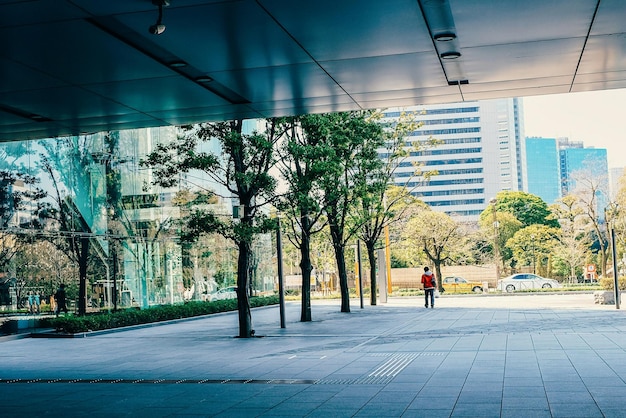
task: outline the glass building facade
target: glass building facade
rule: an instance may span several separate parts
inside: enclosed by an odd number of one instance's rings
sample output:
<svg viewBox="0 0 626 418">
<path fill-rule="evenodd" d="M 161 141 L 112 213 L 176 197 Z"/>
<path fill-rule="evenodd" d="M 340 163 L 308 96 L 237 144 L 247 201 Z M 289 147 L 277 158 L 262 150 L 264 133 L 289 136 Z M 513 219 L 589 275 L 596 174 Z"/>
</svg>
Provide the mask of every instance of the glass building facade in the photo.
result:
<svg viewBox="0 0 626 418">
<path fill-rule="evenodd" d="M 236 246 L 218 234 L 210 234 L 193 244 L 182 244 L 179 239 L 179 222 L 185 211 L 175 202 L 179 192 L 193 193 L 198 190 L 212 190 L 218 197 L 206 204 L 207 209 L 226 217 L 232 217 L 233 204 L 223 188 L 200 173 L 181 175 L 177 185 L 168 189 L 153 185 L 153 172 L 140 163 L 157 144 L 172 141 L 177 136 L 176 127 L 163 127 L 101 133 L 82 136 L 0 144 L 0 152 L 6 154 L 1 169 L 25 171 L 39 179 L 39 186 L 48 192 L 48 204 L 69 215 L 71 228 L 64 230 L 57 224 L 50 224 L 36 233 L 53 245 L 72 236 L 88 236 L 93 259 L 89 272 L 88 307 L 111 305 L 113 288 L 117 291 L 119 307 L 137 306 L 142 308 L 191 300 L 206 300 L 211 292 L 236 283 Z M 274 268 L 270 235 L 258 237 L 252 268 L 252 285 L 255 291 L 270 291 L 274 289 Z M 36 274 L 56 282 L 71 283 L 79 280 L 74 268 L 60 274 L 52 273 L 41 258 L 41 266 Z M 12 263 L 4 267 L 4 275 L 20 276 L 19 269 Z M 204 151 L 212 151 L 220 155 L 219 143 L 213 140 Z M 14 226 L 11 233 L 25 233 L 26 229 Z M 21 220 L 13 225 L 24 224 L 28 215 L 21 212 Z"/>
<path fill-rule="evenodd" d="M 581 176 L 595 182 L 597 185 L 596 197 L 597 213 L 599 218 L 604 219 L 604 210 L 607 206 L 609 202 L 609 176 L 607 150 L 600 148 L 586 148 L 578 147 L 562 147 L 559 152 L 560 160 L 561 181 L 562 193 L 564 196 L 575 192 L 577 185 L 576 179 Z"/>
<path fill-rule="evenodd" d="M 559 154 L 557 146 L 557 142 L 555 138 L 550 138 L 528 137 L 525 142 L 527 163 L 527 192 L 540 197 L 548 204 L 555 203 L 561 196 L 561 179 L 559 167 Z"/>
</svg>

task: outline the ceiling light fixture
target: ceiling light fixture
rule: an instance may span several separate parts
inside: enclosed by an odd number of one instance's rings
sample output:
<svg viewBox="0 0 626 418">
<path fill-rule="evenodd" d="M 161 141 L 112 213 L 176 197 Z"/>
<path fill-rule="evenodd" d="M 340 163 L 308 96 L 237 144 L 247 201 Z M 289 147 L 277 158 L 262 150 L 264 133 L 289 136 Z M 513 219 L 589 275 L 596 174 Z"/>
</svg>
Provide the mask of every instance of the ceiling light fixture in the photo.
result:
<svg viewBox="0 0 626 418">
<path fill-rule="evenodd" d="M 159 11 L 157 20 L 155 24 L 150 26 L 148 30 L 150 34 L 156 35 L 160 35 L 166 30 L 166 26 L 162 23 L 163 11 L 163 6 L 169 6 L 170 2 L 169 0 L 152 0 L 152 4 L 158 6 L 158 11 Z"/>
<path fill-rule="evenodd" d="M 452 52 L 445 52 L 440 54 L 441 59 L 447 60 L 456 59 L 460 57 L 461 55 L 461 53 L 454 51 L 450 51 Z"/>
<path fill-rule="evenodd" d="M 434 39 L 437 41 L 444 42 L 448 42 L 452 41 L 457 38 L 455 34 L 450 32 L 445 32 L 447 33 L 442 33 L 434 35 Z"/>
<path fill-rule="evenodd" d="M 208 83 L 213 81 L 213 79 L 211 77 L 207 76 L 202 76 L 195 79 L 195 81 L 199 83 Z"/>
<path fill-rule="evenodd" d="M 171 68 L 182 68 L 187 66 L 188 65 L 186 62 L 182 61 L 173 61 L 166 64 Z"/>
</svg>

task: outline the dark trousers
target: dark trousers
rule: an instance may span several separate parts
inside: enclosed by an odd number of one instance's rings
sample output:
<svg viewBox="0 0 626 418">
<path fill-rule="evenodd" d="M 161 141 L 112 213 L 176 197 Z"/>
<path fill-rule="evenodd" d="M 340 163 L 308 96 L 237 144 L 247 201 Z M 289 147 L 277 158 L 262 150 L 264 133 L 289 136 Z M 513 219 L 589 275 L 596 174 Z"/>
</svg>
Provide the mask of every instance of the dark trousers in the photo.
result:
<svg viewBox="0 0 626 418">
<path fill-rule="evenodd" d="M 429 303 L 429 295 L 430 297 L 430 306 L 434 306 L 434 288 L 429 288 L 431 289 L 425 289 L 425 306 L 428 307 Z"/>
</svg>

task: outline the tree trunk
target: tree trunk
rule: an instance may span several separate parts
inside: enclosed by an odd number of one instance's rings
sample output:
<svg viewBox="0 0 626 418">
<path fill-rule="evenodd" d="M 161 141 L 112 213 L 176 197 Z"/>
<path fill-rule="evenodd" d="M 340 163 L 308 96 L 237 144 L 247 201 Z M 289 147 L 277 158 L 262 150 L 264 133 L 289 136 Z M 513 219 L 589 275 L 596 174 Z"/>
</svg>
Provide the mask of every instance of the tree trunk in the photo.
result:
<svg viewBox="0 0 626 418">
<path fill-rule="evenodd" d="M 441 262 L 434 262 L 435 266 L 436 283 L 436 287 L 441 293 L 442 291 L 442 285 L 441 266 Z"/>
<path fill-rule="evenodd" d="M 300 265 L 302 274 L 301 317 L 301 322 L 307 322 L 312 321 L 311 308 L 311 297 L 310 293 L 311 285 L 311 273 L 312 269 L 310 253 L 310 237 L 308 233 L 309 228 L 307 216 L 302 216 L 302 222 L 303 230 L 300 249 L 301 253 L 301 260 Z"/>
<path fill-rule="evenodd" d="M 335 248 L 335 254 L 337 263 L 338 271 L 338 275 L 340 287 L 341 297 L 341 312 L 350 312 L 350 306 L 349 293 L 348 280 L 344 252 L 342 247 L 340 248 Z"/>
<path fill-rule="evenodd" d="M 253 336 L 252 327 L 251 311 L 249 301 L 248 291 L 249 277 L 249 264 L 251 252 L 251 245 L 247 242 L 243 241 L 238 244 L 239 253 L 238 258 L 237 283 L 238 317 L 239 321 L 239 338 L 249 338 Z"/>
<path fill-rule="evenodd" d="M 601 268 L 602 275 L 605 277 L 607 276 L 607 268 L 608 260 L 607 251 L 605 246 L 602 242 L 602 239 L 599 239 L 600 243 L 601 263 L 602 263 Z"/>
<path fill-rule="evenodd" d="M 365 242 L 367 250 L 368 258 L 370 265 L 370 274 L 371 294 L 370 303 L 373 307 L 377 305 L 377 287 L 376 260 L 374 244 L 373 242 Z"/>
</svg>

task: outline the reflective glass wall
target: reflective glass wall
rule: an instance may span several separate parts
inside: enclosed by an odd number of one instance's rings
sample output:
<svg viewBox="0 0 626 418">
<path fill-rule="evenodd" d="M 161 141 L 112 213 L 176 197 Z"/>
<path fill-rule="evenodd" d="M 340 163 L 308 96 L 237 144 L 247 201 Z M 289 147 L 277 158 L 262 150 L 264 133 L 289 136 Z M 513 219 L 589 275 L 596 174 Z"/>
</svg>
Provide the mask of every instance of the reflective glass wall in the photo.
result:
<svg viewBox="0 0 626 418">
<path fill-rule="evenodd" d="M 44 297 L 62 282 L 72 287 L 78 280 L 76 261 L 65 245 L 71 237 L 89 237 L 90 245 L 88 308 L 95 309 L 112 306 L 116 293 L 118 307 L 141 307 L 182 302 L 188 300 L 211 300 L 217 290 L 236 283 L 236 248 L 233 243 L 216 234 L 209 234 L 192 245 L 181 243 L 178 237 L 179 222 L 185 211 L 175 204 L 180 191 L 193 192 L 195 188 L 212 189 L 219 197 L 206 205 L 212 210 L 224 216 L 232 216 L 233 203 L 224 190 L 204 176 L 191 173 L 180 177 L 179 184 L 169 189 L 152 185 L 152 171 L 139 163 L 157 144 L 174 140 L 177 128 L 164 127 L 102 133 L 73 137 L 0 144 L 0 152 L 5 153 L 0 170 L 28 173 L 39 181 L 35 184 L 16 183 L 10 187 L 43 188 L 48 195 L 43 199 L 55 215 L 36 228 L 34 212 L 26 208 L 5 216 L 11 218 L 2 229 L 3 235 L 30 234 L 37 237 L 0 267 L 2 280 L 12 279 L 13 304 L 30 291 L 36 291 Z M 271 236 L 260 236 L 255 245 L 252 286 L 256 292 L 271 292 L 274 288 L 274 269 Z M 68 266 L 61 268 L 48 260 L 54 256 L 58 260 L 66 259 Z M 36 256 L 31 249 L 42 245 L 47 249 Z M 216 140 L 210 151 L 219 152 L 219 144 Z M 64 224 L 57 220 L 60 213 L 67 218 Z"/>
</svg>

